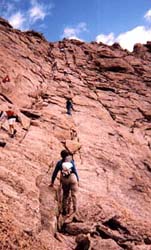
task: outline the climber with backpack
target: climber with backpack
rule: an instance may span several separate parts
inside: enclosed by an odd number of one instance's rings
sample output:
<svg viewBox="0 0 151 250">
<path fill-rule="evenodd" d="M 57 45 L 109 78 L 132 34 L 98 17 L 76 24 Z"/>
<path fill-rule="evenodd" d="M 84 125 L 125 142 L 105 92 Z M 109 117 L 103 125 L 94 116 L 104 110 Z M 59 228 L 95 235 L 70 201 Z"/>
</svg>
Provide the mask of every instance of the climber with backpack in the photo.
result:
<svg viewBox="0 0 151 250">
<path fill-rule="evenodd" d="M 73 211 L 74 213 L 77 212 L 77 195 L 79 179 L 75 165 L 72 155 L 66 150 L 62 150 L 61 153 L 61 157 L 62 159 L 58 161 L 52 175 L 51 181 L 51 185 L 49 186 L 53 187 L 53 185 L 59 171 L 60 171 L 60 181 L 63 192 L 62 205 L 62 215 L 66 215 L 70 212 L 69 203 L 70 195 L 71 193 L 71 197 L 73 206 Z"/>
<path fill-rule="evenodd" d="M 15 122 L 20 122 L 22 124 L 21 118 L 15 113 L 16 112 L 11 109 L 13 108 L 8 109 L 10 110 L 5 111 L 1 111 L 0 114 L 0 121 L 1 123 L 0 128 L 2 128 L 3 123 L 7 120 L 8 120 L 9 128 L 9 134 L 12 139 L 15 135 L 17 131 L 14 126 Z"/>
</svg>

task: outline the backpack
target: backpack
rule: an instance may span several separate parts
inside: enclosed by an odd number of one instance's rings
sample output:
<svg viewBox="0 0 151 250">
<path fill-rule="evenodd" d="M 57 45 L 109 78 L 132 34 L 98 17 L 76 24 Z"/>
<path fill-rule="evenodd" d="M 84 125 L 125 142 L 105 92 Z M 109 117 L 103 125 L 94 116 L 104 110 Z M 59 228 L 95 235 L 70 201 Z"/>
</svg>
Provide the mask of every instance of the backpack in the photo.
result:
<svg viewBox="0 0 151 250">
<path fill-rule="evenodd" d="M 62 164 L 62 168 L 61 172 L 64 177 L 69 177 L 70 173 L 71 175 L 73 164 L 70 162 L 63 162 Z"/>
</svg>

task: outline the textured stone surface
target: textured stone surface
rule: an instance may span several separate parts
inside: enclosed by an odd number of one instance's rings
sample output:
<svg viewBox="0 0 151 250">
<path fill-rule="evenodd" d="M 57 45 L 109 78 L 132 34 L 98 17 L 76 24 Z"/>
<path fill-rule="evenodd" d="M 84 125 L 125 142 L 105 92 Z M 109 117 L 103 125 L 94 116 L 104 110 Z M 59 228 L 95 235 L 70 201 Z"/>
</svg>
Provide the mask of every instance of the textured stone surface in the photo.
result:
<svg viewBox="0 0 151 250">
<path fill-rule="evenodd" d="M 22 32 L 15 30 L 4 20 L 0 18 L 0 103 L 1 109 L 6 110 L 10 105 L 21 115 L 25 129 L 20 124 L 16 124 L 17 133 L 14 139 L 10 138 L 7 132 L 8 126 L 7 121 L 0 131 L 0 141 L 6 142 L 6 146 L 0 148 L 0 220 L 1 226 L 0 241 L 3 249 L 49 249 L 62 250 L 75 249 L 77 245 L 75 241 L 75 231 L 85 235 L 89 234 L 92 249 L 139 249 L 150 250 L 151 224 L 150 218 L 151 204 L 151 77 L 150 69 L 151 57 L 151 41 L 144 45 L 137 44 L 132 53 L 122 49 L 116 44 L 110 46 L 94 43 L 86 43 L 74 40 L 65 40 L 58 42 L 50 43 L 40 34 L 34 31 Z M 81 221 L 80 222 L 73 217 L 69 220 L 60 222 L 60 236 L 57 232 L 59 209 L 56 194 L 60 182 L 56 180 L 54 189 L 49 187 L 51 174 L 58 159 L 61 151 L 65 146 L 73 152 L 80 178 L 78 204 Z M 65 107 L 66 97 L 73 97 L 74 110 L 71 117 L 67 115 Z M 11 80 L 4 83 L 3 79 L 7 74 Z M 23 246 L 24 239 L 27 246 Z"/>
</svg>

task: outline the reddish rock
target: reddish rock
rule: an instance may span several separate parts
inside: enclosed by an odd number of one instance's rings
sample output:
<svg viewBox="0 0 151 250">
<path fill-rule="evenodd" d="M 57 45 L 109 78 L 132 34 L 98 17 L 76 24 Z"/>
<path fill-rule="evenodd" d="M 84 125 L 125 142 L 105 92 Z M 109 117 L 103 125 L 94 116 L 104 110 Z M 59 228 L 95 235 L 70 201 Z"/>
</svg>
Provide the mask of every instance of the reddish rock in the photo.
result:
<svg viewBox="0 0 151 250">
<path fill-rule="evenodd" d="M 110 239 L 106 240 L 101 240 L 101 239 L 97 237 L 95 240 L 94 238 L 91 245 L 91 249 L 94 250 L 101 250 L 99 249 L 104 250 L 108 250 L 106 249 L 111 250 L 121 250 L 121 247 L 117 245 L 114 241 Z"/>
<path fill-rule="evenodd" d="M 0 35 L 1 39 L 0 56 L 0 100 L 1 110 L 6 110 L 11 105 L 21 116 L 24 128 L 18 123 L 14 124 L 17 131 L 15 138 L 10 138 L 8 132 L 8 124 L 6 120 L 0 131 L 0 141 L 7 143 L 0 149 L 0 195 L 1 205 L 0 212 L 1 222 L 0 241 L 3 249 L 55 249 L 70 250 L 78 247 L 75 240 L 78 234 L 83 234 L 84 239 L 88 237 L 93 249 L 117 249 L 125 248 L 149 250 L 151 233 L 150 213 L 151 209 L 151 185 L 150 181 L 151 173 L 151 127 L 150 123 L 151 117 L 151 90 L 150 83 L 151 79 L 150 66 L 151 56 L 150 41 L 145 45 L 135 45 L 133 53 L 121 49 L 117 44 L 110 46 L 95 42 L 89 43 L 66 39 L 54 43 L 46 41 L 42 34 L 33 31 L 23 32 L 14 29 L 4 20 L 0 19 Z M 59 174 L 53 189 L 49 187 L 52 172 L 60 156 L 60 151 L 67 148 L 74 154 L 74 158 L 80 179 L 79 186 L 78 203 L 79 221 L 78 216 L 66 221 L 59 221 L 60 201 L 61 194 L 59 183 Z M 69 95 L 73 100 L 74 109 L 71 117 L 66 114 L 66 99 Z M 2 81 L 8 74 L 10 81 Z M 64 235 L 64 223 L 66 223 L 66 234 Z"/>
</svg>

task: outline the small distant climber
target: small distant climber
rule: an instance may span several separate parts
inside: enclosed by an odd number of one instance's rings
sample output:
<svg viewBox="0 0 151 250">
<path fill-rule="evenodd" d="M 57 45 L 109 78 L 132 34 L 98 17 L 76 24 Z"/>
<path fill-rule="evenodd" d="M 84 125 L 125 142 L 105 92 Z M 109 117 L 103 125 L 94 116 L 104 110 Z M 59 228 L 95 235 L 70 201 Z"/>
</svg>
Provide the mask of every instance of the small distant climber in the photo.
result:
<svg viewBox="0 0 151 250">
<path fill-rule="evenodd" d="M 10 79 L 8 75 L 6 75 L 2 80 L 3 83 L 10 82 Z"/>
<path fill-rule="evenodd" d="M 73 109 L 73 105 L 72 98 L 67 98 L 66 103 L 67 114 L 70 115 L 71 115 L 71 110 L 75 110 Z"/>
<path fill-rule="evenodd" d="M 52 64 L 52 68 L 53 72 L 55 70 L 57 70 L 57 61 L 53 61 L 55 62 Z"/>
<path fill-rule="evenodd" d="M 61 175 L 60 176 L 61 187 L 63 191 L 62 206 L 62 215 L 67 215 L 70 211 L 69 205 L 70 193 L 71 195 L 73 207 L 73 211 L 74 213 L 77 212 L 77 195 L 79 179 L 74 161 L 72 156 L 68 151 L 64 150 L 62 150 L 61 153 L 61 157 L 62 159 L 58 161 L 52 175 L 51 181 L 51 185 L 49 186 L 53 187 L 53 185 L 59 171 L 60 171 Z"/>
<path fill-rule="evenodd" d="M 7 120 L 8 120 L 9 128 L 9 134 L 12 139 L 15 135 L 17 131 L 14 126 L 15 122 L 20 122 L 22 124 L 21 118 L 10 108 L 9 110 L 5 111 L 1 111 L 0 114 L 0 121 L 1 123 L 0 128 L 2 127 L 3 123 Z"/>
</svg>

